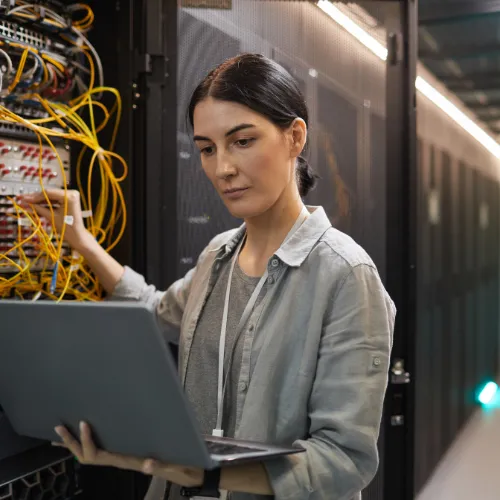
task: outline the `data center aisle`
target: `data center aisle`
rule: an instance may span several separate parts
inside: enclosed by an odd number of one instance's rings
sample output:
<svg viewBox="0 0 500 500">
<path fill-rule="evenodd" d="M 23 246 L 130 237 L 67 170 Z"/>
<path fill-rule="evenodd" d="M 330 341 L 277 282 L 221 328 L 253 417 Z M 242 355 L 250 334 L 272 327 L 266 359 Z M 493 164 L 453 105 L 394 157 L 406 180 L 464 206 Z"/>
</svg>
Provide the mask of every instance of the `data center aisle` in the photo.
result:
<svg viewBox="0 0 500 500">
<path fill-rule="evenodd" d="M 417 497 L 417 500 L 471 500 L 477 498 L 484 500 L 500 500 L 500 407 L 488 411 L 480 410 L 474 415 L 443 459 L 432 478 Z"/>
</svg>

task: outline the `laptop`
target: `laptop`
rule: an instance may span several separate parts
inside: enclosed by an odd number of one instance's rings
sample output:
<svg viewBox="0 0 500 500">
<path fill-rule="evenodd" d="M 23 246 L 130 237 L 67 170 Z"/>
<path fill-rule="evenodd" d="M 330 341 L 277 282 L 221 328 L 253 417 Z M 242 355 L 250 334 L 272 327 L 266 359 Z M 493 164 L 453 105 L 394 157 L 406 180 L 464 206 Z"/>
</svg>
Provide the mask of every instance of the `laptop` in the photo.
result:
<svg viewBox="0 0 500 500">
<path fill-rule="evenodd" d="M 156 459 L 168 463 L 211 469 L 224 465 L 263 460 L 301 452 L 305 450 L 248 441 L 202 435 L 192 409 L 184 393 L 174 360 L 157 324 L 154 312 L 143 304 L 127 302 L 104 302 L 98 303 L 66 302 L 57 304 L 50 301 L 29 302 L 6 300 L 0 302 L 0 403 L 16 432 L 23 436 L 53 441 L 60 440 L 53 429 L 62 423 L 78 438 L 78 424 L 82 419 L 90 424 L 96 445 L 108 451 L 133 456 Z"/>
</svg>

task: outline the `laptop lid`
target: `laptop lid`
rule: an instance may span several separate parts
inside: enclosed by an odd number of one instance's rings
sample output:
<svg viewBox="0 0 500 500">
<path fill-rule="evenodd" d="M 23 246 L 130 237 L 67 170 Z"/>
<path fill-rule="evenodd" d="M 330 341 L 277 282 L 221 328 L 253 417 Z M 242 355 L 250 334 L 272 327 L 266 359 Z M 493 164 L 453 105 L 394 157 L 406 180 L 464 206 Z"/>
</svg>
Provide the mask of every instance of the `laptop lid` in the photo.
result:
<svg viewBox="0 0 500 500">
<path fill-rule="evenodd" d="M 58 439 L 53 429 L 58 424 L 66 425 L 77 437 L 79 420 L 85 420 L 92 426 L 96 445 L 109 451 L 209 469 L 217 465 L 210 457 L 192 411 L 184 395 L 173 359 L 157 325 L 154 313 L 143 304 L 113 302 L 93 303 L 69 302 L 57 304 L 49 301 L 28 302 L 0 300 L 0 402 L 15 430 L 21 435 L 48 440 Z"/>
</svg>

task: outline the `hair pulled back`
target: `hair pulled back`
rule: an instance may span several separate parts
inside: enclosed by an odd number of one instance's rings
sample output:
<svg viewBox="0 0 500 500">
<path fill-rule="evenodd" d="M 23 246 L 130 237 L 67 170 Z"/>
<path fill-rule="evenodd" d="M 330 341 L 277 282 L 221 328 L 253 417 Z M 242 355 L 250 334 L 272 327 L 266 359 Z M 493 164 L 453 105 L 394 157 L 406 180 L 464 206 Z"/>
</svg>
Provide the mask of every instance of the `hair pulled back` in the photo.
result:
<svg viewBox="0 0 500 500">
<path fill-rule="evenodd" d="M 295 80 L 282 66 L 260 54 L 243 54 L 227 60 L 212 70 L 195 89 L 188 107 L 188 113 L 189 123 L 193 126 L 194 111 L 197 104 L 208 97 L 225 101 L 233 102 L 243 105 L 264 116 L 277 126 L 283 130 L 289 127 L 295 119 L 300 118 L 308 125 L 308 110 L 303 96 Z M 297 181 L 300 194 L 303 198 L 313 189 L 316 183 L 317 177 L 307 161 L 303 156 L 299 156 L 296 163 Z"/>
</svg>

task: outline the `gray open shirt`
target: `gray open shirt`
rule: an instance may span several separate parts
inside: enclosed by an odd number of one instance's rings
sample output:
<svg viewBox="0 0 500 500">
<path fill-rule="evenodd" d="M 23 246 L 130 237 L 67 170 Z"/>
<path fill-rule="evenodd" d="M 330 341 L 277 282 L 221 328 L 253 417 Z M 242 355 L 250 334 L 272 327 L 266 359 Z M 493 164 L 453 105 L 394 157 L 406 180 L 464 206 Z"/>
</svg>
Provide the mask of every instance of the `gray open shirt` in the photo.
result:
<svg viewBox="0 0 500 500">
<path fill-rule="evenodd" d="M 372 479 L 378 467 L 377 442 L 387 381 L 395 313 L 395 306 L 384 288 L 374 264 L 366 252 L 349 237 L 333 228 L 322 207 L 308 207 L 311 214 L 290 240 L 280 247 L 268 264 L 270 286 L 264 288 L 262 306 L 254 310 L 246 325 L 236 412 L 236 438 L 299 446 L 306 449 L 294 466 L 288 457 L 270 461 L 265 464 L 276 498 L 280 500 L 348 500 L 360 497 L 360 492 Z M 179 374 L 184 381 L 193 337 L 203 305 L 215 282 L 222 262 L 230 259 L 245 231 L 243 226 L 215 237 L 201 255 L 195 267 L 163 293 L 146 284 L 144 278 L 127 267 L 111 299 L 144 301 L 154 307 L 167 340 L 179 343 Z M 263 497 L 235 492 L 231 499 L 244 500 Z"/>
</svg>

